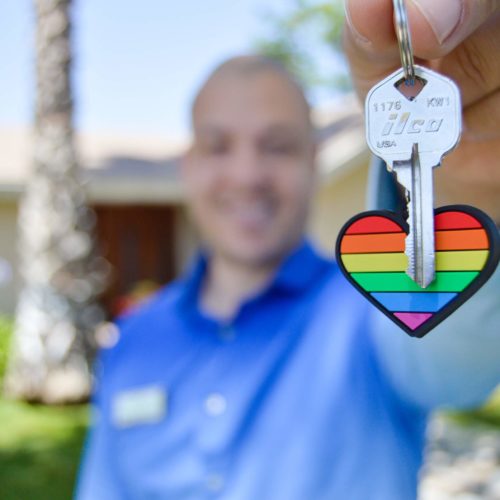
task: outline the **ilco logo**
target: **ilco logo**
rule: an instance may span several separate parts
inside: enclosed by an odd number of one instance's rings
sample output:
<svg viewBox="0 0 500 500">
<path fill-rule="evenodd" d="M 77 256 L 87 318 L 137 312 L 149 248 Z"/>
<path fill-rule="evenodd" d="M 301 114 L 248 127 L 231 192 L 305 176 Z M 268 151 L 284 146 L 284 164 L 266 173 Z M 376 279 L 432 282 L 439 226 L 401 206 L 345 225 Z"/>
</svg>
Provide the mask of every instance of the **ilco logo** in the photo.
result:
<svg viewBox="0 0 500 500">
<path fill-rule="evenodd" d="M 384 126 L 381 133 L 382 136 L 396 135 L 400 135 L 404 133 L 409 134 L 414 134 L 438 132 L 443 122 L 443 119 L 432 118 L 428 119 L 419 118 L 415 119 L 410 119 L 410 112 L 405 112 L 400 115 L 397 113 L 391 113 L 388 118 L 388 120 Z"/>
</svg>

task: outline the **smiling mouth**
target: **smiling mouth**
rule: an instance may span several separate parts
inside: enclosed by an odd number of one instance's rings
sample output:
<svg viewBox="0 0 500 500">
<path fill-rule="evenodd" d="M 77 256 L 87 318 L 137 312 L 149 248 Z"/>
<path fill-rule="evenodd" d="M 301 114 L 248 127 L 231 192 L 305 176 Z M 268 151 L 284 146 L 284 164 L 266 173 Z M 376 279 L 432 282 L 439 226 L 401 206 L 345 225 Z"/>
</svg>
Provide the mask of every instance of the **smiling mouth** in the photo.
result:
<svg viewBox="0 0 500 500">
<path fill-rule="evenodd" d="M 275 216 L 277 209 L 277 204 L 269 200 L 258 200 L 250 202 L 224 202 L 221 207 L 223 211 L 224 216 L 228 217 L 235 222 L 245 227 L 258 229 L 264 226 L 268 226 L 270 222 Z"/>
</svg>

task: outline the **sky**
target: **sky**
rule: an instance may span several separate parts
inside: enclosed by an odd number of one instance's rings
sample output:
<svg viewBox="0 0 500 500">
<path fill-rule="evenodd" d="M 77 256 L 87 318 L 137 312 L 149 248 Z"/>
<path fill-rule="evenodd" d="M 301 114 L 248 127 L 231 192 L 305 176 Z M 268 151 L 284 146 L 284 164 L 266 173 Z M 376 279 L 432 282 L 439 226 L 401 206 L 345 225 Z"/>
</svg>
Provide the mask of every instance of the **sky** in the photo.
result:
<svg viewBox="0 0 500 500">
<path fill-rule="evenodd" d="M 85 131 L 166 135 L 183 138 L 189 130 L 188 111 L 192 96 L 204 77 L 214 65 L 228 56 L 251 50 L 257 38 L 267 32 L 266 13 L 281 9 L 291 0 L 141 0 L 75 0 L 73 13 L 74 25 L 73 39 L 75 55 L 73 75 L 76 107 L 75 122 L 77 128 Z M 32 0 L 0 0 L 0 126 L 26 126 L 31 122 L 34 84 L 33 51 L 33 23 Z"/>
</svg>

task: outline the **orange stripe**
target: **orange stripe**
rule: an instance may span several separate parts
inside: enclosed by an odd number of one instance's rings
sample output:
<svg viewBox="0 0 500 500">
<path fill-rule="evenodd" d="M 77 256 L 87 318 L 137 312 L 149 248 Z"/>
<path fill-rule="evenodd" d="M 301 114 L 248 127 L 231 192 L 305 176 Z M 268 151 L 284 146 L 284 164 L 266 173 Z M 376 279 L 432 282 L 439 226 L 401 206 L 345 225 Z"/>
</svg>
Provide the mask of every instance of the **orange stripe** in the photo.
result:
<svg viewBox="0 0 500 500">
<path fill-rule="evenodd" d="M 435 245 L 437 251 L 454 250 L 473 250 L 488 249 L 488 240 L 487 235 L 484 229 L 472 229 L 468 230 L 461 230 L 439 231 L 436 232 Z"/>
<path fill-rule="evenodd" d="M 357 235 L 345 235 L 342 239 L 340 250 L 342 254 L 369 253 L 388 252 L 405 252 L 405 240 L 406 234 L 402 232 L 398 233 L 389 233 Z"/>
</svg>

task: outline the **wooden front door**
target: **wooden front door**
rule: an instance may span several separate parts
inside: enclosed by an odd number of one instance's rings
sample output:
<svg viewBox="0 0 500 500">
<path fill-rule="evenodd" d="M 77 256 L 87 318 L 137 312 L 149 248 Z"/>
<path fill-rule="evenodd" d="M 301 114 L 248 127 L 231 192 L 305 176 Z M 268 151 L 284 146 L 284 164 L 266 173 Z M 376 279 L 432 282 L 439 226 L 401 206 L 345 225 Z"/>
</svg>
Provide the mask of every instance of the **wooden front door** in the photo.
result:
<svg viewBox="0 0 500 500">
<path fill-rule="evenodd" d="M 137 205 L 130 206 L 98 205 L 93 207 L 97 217 L 97 237 L 101 253 L 113 267 L 108 289 L 103 298 L 103 304 L 111 317 L 122 312 L 126 301 L 132 297 L 154 287 L 164 285 L 175 277 L 175 206 L 159 206 Z"/>
</svg>

